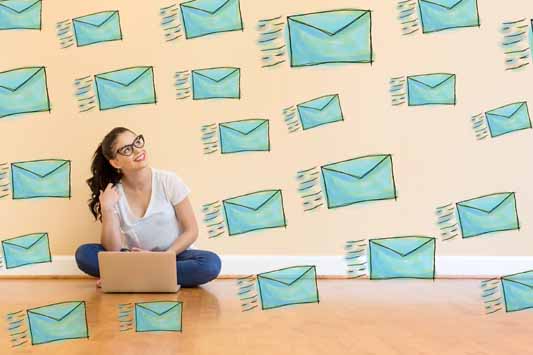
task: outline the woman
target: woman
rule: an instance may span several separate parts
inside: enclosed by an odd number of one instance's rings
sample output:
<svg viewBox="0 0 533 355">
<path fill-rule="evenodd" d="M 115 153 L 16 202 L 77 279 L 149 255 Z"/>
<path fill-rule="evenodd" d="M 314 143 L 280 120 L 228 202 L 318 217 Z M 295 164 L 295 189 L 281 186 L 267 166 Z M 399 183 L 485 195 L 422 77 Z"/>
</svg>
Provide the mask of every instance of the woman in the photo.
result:
<svg viewBox="0 0 533 355">
<path fill-rule="evenodd" d="M 98 256 L 99 251 L 115 251 L 124 250 L 123 244 L 131 251 L 171 252 L 176 254 L 176 264 L 179 283 L 183 287 L 193 287 L 211 281 L 218 276 L 221 266 L 220 258 L 214 253 L 207 251 L 192 249 L 191 245 L 198 237 L 198 228 L 193 209 L 188 197 L 190 190 L 175 173 L 150 167 L 143 137 L 124 127 L 116 127 L 106 135 L 94 154 L 91 169 L 93 176 L 87 180 L 92 193 L 89 203 L 89 207 L 96 220 L 101 221 L 101 244 L 86 244 L 79 247 L 75 255 L 78 266 L 82 271 L 92 276 L 99 277 Z"/>
</svg>

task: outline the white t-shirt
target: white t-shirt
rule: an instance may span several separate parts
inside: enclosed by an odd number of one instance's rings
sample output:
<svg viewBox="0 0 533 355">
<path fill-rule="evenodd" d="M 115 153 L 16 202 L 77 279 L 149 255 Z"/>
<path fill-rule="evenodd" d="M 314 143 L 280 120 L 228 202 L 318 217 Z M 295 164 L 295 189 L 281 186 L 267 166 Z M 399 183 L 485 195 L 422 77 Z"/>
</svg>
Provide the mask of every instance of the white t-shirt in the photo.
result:
<svg viewBox="0 0 533 355">
<path fill-rule="evenodd" d="M 167 250 L 181 234 L 179 223 L 175 211 L 174 206 L 187 197 L 190 192 L 189 188 L 174 172 L 151 168 L 152 174 L 152 189 L 150 201 L 144 216 L 140 219 L 131 213 L 121 182 L 117 183 L 117 191 L 119 194 L 119 200 L 115 207 L 115 213 L 119 215 L 121 233 L 126 237 L 122 245 L 128 248 L 138 247 L 145 250 L 162 251 Z"/>
</svg>

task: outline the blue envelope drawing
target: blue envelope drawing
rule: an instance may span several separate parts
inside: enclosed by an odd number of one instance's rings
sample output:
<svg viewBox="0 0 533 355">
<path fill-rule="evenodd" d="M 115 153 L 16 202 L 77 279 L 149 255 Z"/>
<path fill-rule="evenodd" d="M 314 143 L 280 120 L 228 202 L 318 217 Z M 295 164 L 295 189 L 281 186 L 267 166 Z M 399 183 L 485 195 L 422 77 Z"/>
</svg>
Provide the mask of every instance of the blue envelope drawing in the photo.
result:
<svg viewBox="0 0 533 355">
<path fill-rule="evenodd" d="M 48 343 L 56 341 L 76 339 L 88 339 L 89 337 L 86 314 L 86 306 L 84 301 L 73 301 L 71 302 L 64 302 L 31 309 L 27 309 L 28 324 L 31 336 L 32 345 Z"/>
<path fill-rule="evenodd" d="M 407 78 L 407 86 L 408 106 L 434 105 L 456 105 L 456 78 L 455 74 L 441 73 L 436 73 L 434 74 L 428 74 L 409 76 Z"/>
<path fill-rule="evenodd" d="M 229 236 L 236 235 L 258 230 L 282 227 L 286 227 L 286 220 L 283 205 L 283 199 L 281 190 L 264 190 L 223 200 L 223 207 Z"/>
<path fill-rule="evenodd" d="M 435 275 L 435 238 L 429 237 L 410 236 L 406 237 L 398 237 L 375 239 L 369 240 L 369 267 L 370 279 L 387 279 L 406 278 L 433 279 Z"/>
<path fill-rule="evenodd" d="M 148 66 L 142 67 L 133 67 L 95 75 L 97 94 L 100 110 L 105 110 L 132 105 L 151 104 L 156 104 L 156 97 L 153 68 L 154 67 Z"/>
<path fill-rule="evenodd" d="M 269 128 L 269 121 L 265 119 L 247 119 L 249 120 L 244 120 L 222 123 L 219 124 L 219 129 L 221 152 L 222 154 L 231 153 L 257 151 L 270 151 Z"/>
<path fill-rule="evenodd" d="M 529 271 L 501 277 L 502 288 L 505 301 L 506 312 L 513 312 L 533 308 L 533 271 Z"/>
<path fill-rule="evenodd" d="M 193 70 L 192 73 L 192 83 L 193 99 L 196 100 L 220 98 L 240 99 L 240 69 L 231 67 L 218 67 L 216 68 L 212 68 Z"/>
<path fill-rule="evenodd" d="M 24 199 L 44 197 L 71 198 L 71 188 L 70 184 L 71 170 L 70 161 L 59 159 L 48 159 L 42 160 L 16 162 L 11 164 L 12 190 L 12 199 Z"/>
<path fill-rule="evenodd" d="M 48 234 L 46 233 L 34 233 L 4 240 L 1 242 L 2 246 L 4 261 L 6 269 L 14 268 L 26 265 L 30 265 L 40 263 L 52 262 Z"/>
<path fill-rule="evenodd" d="M 317 98 L 297 105 L 297 108 L 302 126 L 304 130 L 339 121 L 343 121 L 343 117 L 338 94 L 328 95 Z"/>
<path fill-rule="evenodd" d="M 180 6 L 185 34 L 187 39 L 195 38 L 217 33 L 243 30 L 243 25 L 241 16 L 239 0 L 192 0 L 180 4 Z"/>
<path fill-rule="evenodd" d="M 319 297 L 316 272 L 316 267 L 307 265 L 305 266 L 295 266 L 269 272 L 262 273 L 257 275 L 258 288 L 260 296 L 262 309 L 266 310 L 290 305 L 310 303 L 319 303 Z"/>
<path fill-rule="evenodd" d="M 172 301 L 155 301 L 151 302 L 135 303 L 135 320 L 136 332 L 174 331 L 177 332 L 182 332 L 182 302 Z"/>
<path fill-rule="evenodd" d="M 519 222 L 515 194 L 514 192 L 502 192 L 479 197 L 457 203 L 456 207 L 463 238 L 467 238 L 500 231 L 519 230 Z"/>
<path fill-rule="evenodd" d="M 357 203 L 380 200 L 396 199 L 396 190 L 393 173 L 392 155 L 370 155 L 330 164 L 321 167 L 322 177 L 328 208 L 334 208 L 341 207 Z"/>
<path fill-rule="evenodd" d="M 28 29 L 35 30 L 41 30 L 42 6 L 42 0 L 4 0 L 0 2 L 0 30 Z"/>
<path fill-rule="evenodd" d="M 0 118 L 14 115 L 39 112 L 50 112 L 50 106 L 47 83 L 46 71 L 44 67 L 28 67 L 26 68 L 21 68 L 0 72 Z"/>
<path fill-rule="evenodd" d="M 328 63 L 372 63 L 371 24 L 371 12 L 367 10 L 345 9 L 312 13 L 290 16 L 288 18 L 289 43 L 291 66 L 295 67 L 316 65 Z"/>
<path fill-rule="evenodd" d="M 479 27 L 480 23 L 478 11 L 477 0 L 419 0 L 419 5 L 420 17 L 423 33 L 428 33 L 440 31 L 448 29 L 470 27 Z"/>
<path fill-rule="evenodd" d="M 532 128 L 527 103 L 525 102 L 517 102 L 500 107 L 486 112 L 485 115 L 491 136 L 495 137 L 509 133 L 525 129 Z"/>
<path fill-rule="evenodd" d="M 106 11 L 75 18 L 72 20 L 76 42 L 78 47 L 93 44 L 112 41 L 122 40 L 122 36 L 119 13 L 118 11 Z"/>
</svg>

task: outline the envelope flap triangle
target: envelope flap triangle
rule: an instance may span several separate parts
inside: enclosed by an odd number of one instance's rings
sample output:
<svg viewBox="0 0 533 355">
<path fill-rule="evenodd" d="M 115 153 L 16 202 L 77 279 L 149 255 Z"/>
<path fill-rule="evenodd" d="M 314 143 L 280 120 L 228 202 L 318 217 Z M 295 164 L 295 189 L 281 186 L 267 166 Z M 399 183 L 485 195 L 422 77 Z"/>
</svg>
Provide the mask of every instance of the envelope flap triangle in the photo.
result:
<svg viewBox="0 0 533 355">
<path fill-rule="evenodd" d="M 35 233 L 37 234 L 32 234 L 18 237 L 6 240 L 3 241 L 4 244 L 8 244 L 20 247 L 25 249 L 29 249 L 45 236 L 45 234 L 41 233 Z"/>
<path fill-rule="evenodd" d="M 512 116 L 525 104 L 527 103 L 524 102 L 516 102 L 518 103 L 514 103 L 507 105 L 488 111 L 487 110 L 487 114 L 497 115 L 499 116 L 506 117 L 508 118 Z"/>
<path fill-rule="evenodd" d="M 423 2 L 432 4 L 443 7 L 447 9 L 451 9 L 458 5 L 460 3 L 464 1 L 465 0 L 420 0 Z"/>
<path fill-rule="evenodd" d="M 468 200 L 460 202 L 459 201 L 459 205 L 476 209 L 480 210 L 484 212 L 491 213 L 503 203 L 508 198 L 514 194 L 511 192 L 506 192 L 504 193 L 497 193 Z"/>
<path fill-rule="evenodd" d="M 264 273 L 258 274 L 258 278 L 263 278 L 278 282 L 283 284 L 289 286 L 306 275 L 314 266 L 294 266 L 296 267 L 291 267 Z"/>
<path fill-rule="evenodd" d="M 236 197 L 230 199 L 224 200 L 224 203 L 228 203 L 254 210 L 258 210 L 280 192 L 279 190 L 265 190 L 267 191 L 262 191 Z"/>
<path fill-rule="evenodd" d="M 502 279 L 510 281 L 513 281 L 533 288 L 533 270 L 529 270 L 531 271 L 528 271 L 511 275 L 503 276 Z"/>
<path fill-rule="evenodd" d="M 238 70 L 238 68 L 226 67 L 221 67 L 217 68 L 199 69 L 193 71 L 194 74 L 198 74 L 203 76 L 214 81 L 219 82 L 223 80 Z"/>
<path fill-rule="evenodd" d="M 224 123 L 219 124 L 223 127 L 225 127 L 236 131 L 245 135 L 249 134 L 250 133 L 256 129 L 264 123 L 268 121 L 267 120 L 261 119 L 252 119 L 248 120 L 236 121 Z"/>
<path fill-rule="evenodd" d="M 152 67 L 133 67 L 106 73 L 98 74 L 97 77 L 104 79 L 109 80 L 124 86 L 128 86 L 138 79 L 141 76 L 148 71 L 152 69 Z"/>
<path fill-rule="evenodd" d="M 322 166 L 322 169 L 334 171 L 346 174 L 360 179 L 365 177 L 386 159 L 390 157 L 390 155 L 376 155 L 372 156 L 368 156 L 330 164 Z"/>
<path fill-rule="evenodd" d="M 7 0 L 5 1 L 0 1 L 0 6 L 3 6 L 12 10 L 18 13 L 21 13 L 25 11 L 37 3 L 38 3 L 42 0 Z"/>
<path fill-rule="evenodd" d="M 440 85 L 442 84 L 453 76 L 453 74 L 443 73 L 437 73 L 435 74 L 428 74 L 420 75 L 408 76 L 408 80 L 413 80 L 431 88 L 435 88 Z"/>
<path fill-rule="evenodd" d="M 328 106 L 330 102 L 331 102 L 338 96 L 336 95 L 329 95 L 307 101 L 300 104 L 297 106 L 308 108 L 319 110 L 321 110 Z"/>
<path fill-rule="evenodd" d="M 212 14 L 216 13 L 217 11 L 225 5 L 232 0 L 192 0 L 194 1 L 190 1 L 182 3 L 181 5 L 203 11 Z"/>
<path fill-rule="evenodd" d="M 43 67 L 30 67 L 24 68 L 16 69 L 0 73 L 0 89 L 5 89 L 11 91 L 15 91 L 21 87 L 43 69 Z"/>
<path fill-rule="evenodd" d="M 57 160 L 42 160 L 22 162 L 13 163 L 13 165 L 17 167 L 25 170 L 38 176 L 43 177 L 48 175 L 58 169 L 69 162 L 66 160 Z"/>
<path fill-rule="evenodd" d="M 367 10 L 336 10 L 334 11 L 329 11 L 298 15 L 290 16 L 289 19 L 315 28 L 329 35 L 334 35 L 341 31 L 353 23 L 366 14 L 371 12 Z"/>
<path fill-rule="evenodd" d="M 66 317 L 82 304 L 84 302 L 77 301 L 72 302 L 66 302 L 55 304 L 45 306 L 31 309 L 28 309 L 28 312 L 36 314 L 50 318 L 57 321 L 60 321 Z"/>
<path fill-rule="evenodd" d="M 136 305 L 160 316 L 166 313 L 177 306 L 178 306 L 179 303 L 174 301 L 164 301 L 160 302 L 155 302 L 137 303 Z"/>
<path fill-rule="evenodd" d="M 73 20 L 81 22 L 92 25 L 98 27 L 100 26 L 109 20 L 113 15 L 117 13 L 117 11 L 103 11 L 105 12 L 101 12 L 93 14 L 75 18 Z"/>
<path fill-rule="evenodd" d="M 370 240 L 370 243 L 376 244 L 386 248 L 402 256 L 406 256 L 433 240 L 435 239 L 431 237 L 396 237 L 390 238 L 374 239 Z"/>
</svg>

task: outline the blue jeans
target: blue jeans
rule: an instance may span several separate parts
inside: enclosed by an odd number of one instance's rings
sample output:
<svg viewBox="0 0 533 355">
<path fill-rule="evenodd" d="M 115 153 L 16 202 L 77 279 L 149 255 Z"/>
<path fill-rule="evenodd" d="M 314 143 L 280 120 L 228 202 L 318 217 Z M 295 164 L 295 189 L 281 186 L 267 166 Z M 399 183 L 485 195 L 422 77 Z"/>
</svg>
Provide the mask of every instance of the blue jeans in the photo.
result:
<svg viewBox="0 0 533 355">
<path fill-rule="evenodd" d="M 192 249 L 188 249 L 177 255 L 176 256 L 176 262 L 178 282 L 182 287 L 194 287 L 208 282 L 214 279 L 219 275 L 221 267 L 221 261 L 217 254 L 208 251 Z M 79 269 L 85 273 L 95 277 L 99 277 L 98 253 L 105 250 L 101 244 L 86 244 L 82 245 L 76 250 L 75 257 Z"/>
</svg>

